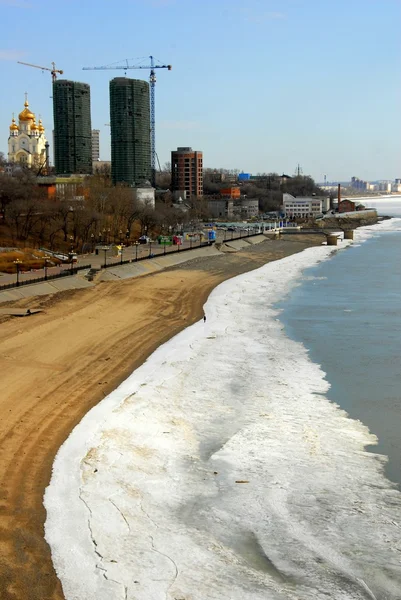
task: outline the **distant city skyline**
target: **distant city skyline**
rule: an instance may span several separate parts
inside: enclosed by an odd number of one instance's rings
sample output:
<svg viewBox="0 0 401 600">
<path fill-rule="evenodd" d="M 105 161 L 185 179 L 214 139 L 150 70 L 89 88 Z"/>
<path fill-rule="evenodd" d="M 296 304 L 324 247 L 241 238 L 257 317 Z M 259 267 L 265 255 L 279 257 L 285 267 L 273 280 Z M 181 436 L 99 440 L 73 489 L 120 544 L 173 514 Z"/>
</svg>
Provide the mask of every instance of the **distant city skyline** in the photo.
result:
<svg viewBox="0 0 401 600">
<path fill-rule="evenodd" d="M 299 162 L 304 172 L 319 181 L 349 180 L 354 175 L 364 180 L 395 179 L 401 177 L 401 127 L 398 26 L 401 15 L 399 0 L 360 0 L 325 3 L 320 0 L 248 0 L 245 6 L 240 0 L 205 0 L 201 3 L 181 0 L 122 0 L 114 10 L 103 0 L 96 3 L 96 16 L 91 5 L 71 0 L 67 6 L 44 0 L 39 11 L 31 1 L 1 0 L 3 35 L 0 44 L 0 79 L 6 87 L 0 118 L 0 150 L 7 155 L 7 143 L 11 118 L 26 91 L 33 106 L 41 106 L 43 124 L 48 131 L 53 130 L 51 78 L 49 72 L 17 64 L 17 60 L 50 67 L 53 59 L 63 78 L 87 83 L 91 86 L 92 128 L 100 130 L 100 159 L 110 160 L 109 97 L 109 81 L 124 71 L 82 71 L 82 67 L 106 65 L 129 58 L 131 63 L 141 63 L 151 54 L 174 68 L 157 73 L 156 110 L 156 147 L 160 163 L 169 162 L 172 149 L 183 146 L 203 149 L 205 167 L 230 168 L 252 173 L 277 171 L 293 175 Z M 87 23 L 84 35 L 71 39 L 73 29 L 61 25 L 67 18 L 69 23 Z M 148 72 L 134 71 L 147 81 Z"/>
</svg>

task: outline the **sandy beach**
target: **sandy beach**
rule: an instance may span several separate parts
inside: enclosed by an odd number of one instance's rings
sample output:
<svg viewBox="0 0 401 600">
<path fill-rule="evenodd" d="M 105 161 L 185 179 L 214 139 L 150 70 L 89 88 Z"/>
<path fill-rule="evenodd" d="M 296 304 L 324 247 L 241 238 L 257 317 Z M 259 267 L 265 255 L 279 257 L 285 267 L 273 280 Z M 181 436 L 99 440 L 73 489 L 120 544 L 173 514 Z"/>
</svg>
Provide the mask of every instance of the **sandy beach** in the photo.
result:
<svg viewBox="0 0 401 600">
<path fill-rule="evenodd" d="M 291 236 L 291 240 L 267 241 L 249 249 L 228 255 L 196 260 L 156 274 L 125 281 L 100 284 L 90 289 L 16 302 L 15 307 L 35 307 L 44 309 L 43 313 L 27 318 L 2 318 L 0 322 L 1 331 L 0 352 L 3 384 L 0 402 L 2 417 L 0 428 L 1 466 L 0 595 L 3 600 L 45 600 L 65 598 L 53 568 L 49 548 L 43 537 L 45 514 L 43 495 L 50 478 L 53 461 L 59 447 L 87 411 L 114 389 L 162 343 L 202 316 L 202 307 L 212 289 L 222 281 L 309 247 L 321 244 L 321 236 Z"/>
</svg>

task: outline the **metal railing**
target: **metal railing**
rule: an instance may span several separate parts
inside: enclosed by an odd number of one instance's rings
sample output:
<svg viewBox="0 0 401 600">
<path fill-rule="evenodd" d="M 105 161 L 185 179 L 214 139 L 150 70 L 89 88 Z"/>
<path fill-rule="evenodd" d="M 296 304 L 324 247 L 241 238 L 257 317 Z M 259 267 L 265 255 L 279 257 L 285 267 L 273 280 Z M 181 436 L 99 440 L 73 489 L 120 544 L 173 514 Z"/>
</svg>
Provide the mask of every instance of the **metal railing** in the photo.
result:
<svg viewBox="0 0 401 600">
<path fill-rule="evenodd" d="M 0 291 L 19 287 L 32 284 L 40 283 L 76 274 L 78 271 L 83 270 L 90 269 L 92 265 L 79 265 L 59 272 L 59 273 L 36 278 L 32 278 L 25 280 L 19 280 L 18 284 L 14 282 L 6 284 L 0 286 Z"/>
<path fill-rule="evenodd" d="M 142 256 L 136 256 L 131 259 L 123 260 L 124 261 L 119 260 L 105 264 L 100 265 L 102 269 L 106 268 L 117 267 L 121 265 L 138 262 L 145 260 L 150 260 L 154 258 L 165 256 L 172 254 L 176 252 L 179 253 L 188 251 L 212 245 L 213 242 L 206 241 L 194 244 L 191 246 L 183 248 L 181 245 L 177 245 L 176 249 L 165 251 L 164 249 L 160 252 L 155 251 L 159 246 L 158 244 L 155 249 L 152 248 L 148 255 Z"/>
<path fill-rule="evenodd" d="M 176 252 L 179 253 L 210 246 L 214 244 L 216 240 L 211 241 L 207 240 L 207 241 L 193 243 L 192 246 L 184 247 L 177 245 L 176 249 L 172 249 L 167 251 L 163 250 L 159 252 L 153 251 L 153 246 L 151 251 L 148 255 L 135 257 L 123 261 L 119 260 L 101 265 L 102 269 L 117 267 L 121 265 L 133 263 L 169 255 Z M 262 235 L 261 231 L 244 235 L 229 235 L 223 240 L 219 240 L 219 243 L 224 243 L 238 240 L 242 240 L 251 237 Z M 155 249 L 159 247 L 158 244 Z M 230 234 L 235 232 L 229 232 Z"/>
</svg>

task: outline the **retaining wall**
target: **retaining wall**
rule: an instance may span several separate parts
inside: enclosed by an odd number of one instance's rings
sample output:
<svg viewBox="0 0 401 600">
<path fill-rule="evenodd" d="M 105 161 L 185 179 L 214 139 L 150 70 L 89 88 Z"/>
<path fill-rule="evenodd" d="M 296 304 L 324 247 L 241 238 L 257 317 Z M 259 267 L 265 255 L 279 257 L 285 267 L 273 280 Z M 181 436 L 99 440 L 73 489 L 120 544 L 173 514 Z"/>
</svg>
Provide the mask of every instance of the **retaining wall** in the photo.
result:
<svg viewBox="0 0 401 600">
<path fill-rule="evenodd" d="M 151 259 L 135 262 L 120 266 L 111 267 L 101 273 L 100 280 L 104 281 L 136 277 L 158 271 L 187 262 L 196 258 L 220 255 L 222 253 L 213 246 L 212 246 L 179 253 L 161 255 Z"/>
<path fill-rule="evenodd" d="M 81 289 L 94 286 L 94 284 L 79 276 L 74 275 L 51 281 L 19 287 L 9 289 L 0 293 L 0 303 L 30 297 L 52 294 L 70 289 Z"/>
</svg>

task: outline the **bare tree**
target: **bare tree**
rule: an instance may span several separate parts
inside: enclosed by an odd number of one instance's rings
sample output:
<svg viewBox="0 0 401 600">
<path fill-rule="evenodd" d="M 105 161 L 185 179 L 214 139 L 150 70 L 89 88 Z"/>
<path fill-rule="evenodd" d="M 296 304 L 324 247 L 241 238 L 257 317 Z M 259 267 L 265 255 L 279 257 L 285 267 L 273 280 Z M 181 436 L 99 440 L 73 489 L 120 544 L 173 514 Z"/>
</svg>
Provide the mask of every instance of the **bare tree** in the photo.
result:
<svg viewBox="0 0 401 600">
<path fill-rule="evenodd" d="M 140 224 L 141 230 L 141 235 L 148 233 L 151 229 L 155 227 L 159 222 L 158 214 L 150 207 L 145 206 L 140 208 L 138 214 L 138 220 Z"/>
<path fill-rule="evenodd" d="M 57 218 L 60 225 L 60 228 L 63 233 L 64 237 L 64 242 L 67 242 L 69 230 L 69 225 L 71 218 L 72 208 L 71 203 L 63 198 L 57 203 Z"/>
</svg>

